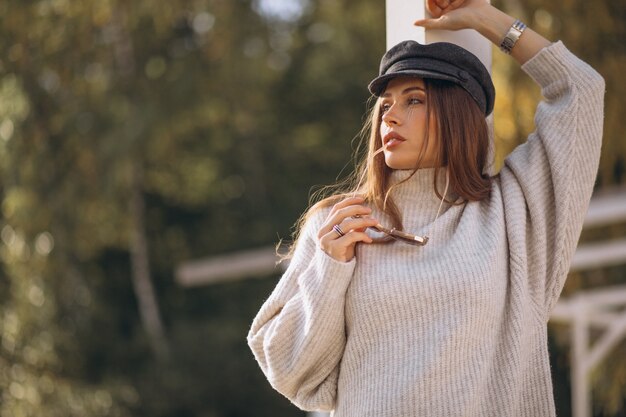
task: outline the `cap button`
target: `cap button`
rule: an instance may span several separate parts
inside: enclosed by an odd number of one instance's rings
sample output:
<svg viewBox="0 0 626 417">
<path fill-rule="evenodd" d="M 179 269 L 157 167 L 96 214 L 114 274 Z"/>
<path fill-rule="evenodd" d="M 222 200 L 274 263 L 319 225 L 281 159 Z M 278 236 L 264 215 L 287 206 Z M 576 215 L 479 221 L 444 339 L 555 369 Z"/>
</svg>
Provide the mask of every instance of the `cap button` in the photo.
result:
<svg viewBox="0 0 626 417">
<path fill-rule="evenodd" d="M 463 81 L 465 81 L 469 80 L 469 75 L 466 71 L 462 70 L 461 69 L 458 73 L 458 77 Z"/>
</svg>

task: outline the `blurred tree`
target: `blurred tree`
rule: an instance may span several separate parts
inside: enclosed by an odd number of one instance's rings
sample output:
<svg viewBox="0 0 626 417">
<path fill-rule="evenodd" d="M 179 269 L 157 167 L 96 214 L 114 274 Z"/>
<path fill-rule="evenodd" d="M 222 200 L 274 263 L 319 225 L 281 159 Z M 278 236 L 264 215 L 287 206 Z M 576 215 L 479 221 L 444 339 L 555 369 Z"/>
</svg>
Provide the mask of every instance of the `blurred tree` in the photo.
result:
<svg viewBox="0 0 626 417">
<path fill-rule="evenodd" d="M 42 1 L 12 4 L 4 25 L 3 97 L 3 176 L 5 235 L 7 248 L 20 248 L 24 264 L 12 269 L 16 254 L 6 249 L 6 316 L 16 318 L 2 332 L 7 338 L 14 333 L 22 339 L 6 344 L 10 347 L 7 367 L 1 411 L 14 415 L 43 415 L 41 387 L 14 373 L 15 366 L 25 369 L 29 359 L 20 356 L 29 351 L 34 359 L 44 353 L 27 347 L 42 334 L 48 335 L 46 348 L 54 360 L 33 371 L 33 379 L 49 373 L 52 387 L 66 380 L 67 389 L 56 391 L 56 402 L 80 415 L 97 413 L 89 388 L 98 393 L 110 377 L 111 388 L 101 414 L 133 409 L 154 398 L 136 388 L 146 375 L 125 373 L 125 364 L 136 360 L 144 349 L 143 334 L 160 357 L 168 355 L 151 278 L 147 232 L 150 206 L 145 211 L 145 196 L 150 195 L 192 208 L 212 200 L 219 191 L 214 147 L 234 142 L 229 134 L 208 134 L 206 115 L 225 116 L 222 84 L 207 82 L 207 69 L 216 79 L 227 78 L 237 65 L 222 65 L 224 57 L 233 46 L 226 22 L 216 25 L 214 12 L 238 21 L 244 31 L 262 23 L 246 3 L 203 2 L 193 5 L 183 2 L 163 4 L 156 8 L 154 2 L 86 2 Z M 39 294 L 31 316 L 23 314 L 17 302 L 32 293 Z M 39 242 L 46 247 L 40 270 L 36 269 L 30 255 Z M 127 279 L 133 277 L 135 300 L 128 297 L 129 286 L 111 276 L 110 272 Z M 41 287 L 25 286 L 24 280 L 34 274 Z M 138 368 L 156 366 L 148 356 Z M 145 333 L 137 329 L 137 306 Z M 45 414 L 54 415 L 60 411 L 46 407 Z M 213 119 L 211 126 L 216 133 L 219 128 Z M 112 318 L 118 323 L 102 323 Z"/>
<path fill-rule="evenodd" d="M 195 327 L 188 323 L 180 291 L 171 294 L 170 271 L 179 259 L 265 243 L 274 239 L 274 230 L 288 230 L 291 220 L 280 207 L 297 202 L 300 211 L 307 192 L 285 205 L 284 190 L 271 185 L 284 179 L 282 166 L 308 173 L 307 166 L 298 165 L 298 158 L 311 156 L 311 145 L 322 148 L 321 140 L 330 142 L 324 123 L 308 117 L 318 109 L 299 106 L 297 118 L 289 116 L 288 102 L 295 102 L 283 82 L 297 72 L 290 70 L 296 40 L 303 51 L 308 45 L 293 17 L 258 15 L 248 2 L 174 2 L 159 4 L 147 1 L 130 4 L 113 1 L 79 3 L 41 1 L 11 4 L 3 30 L 3 103 L 10 103 L 2 113 L 3 214 L 6 250 L 5 314 L 29 325 L 33 334 L 7 326 L 3 334 L 14 332 L 28 344 L 42 334 L 49 334 L 48 349 L 57 360 L 32 371 L 35 379 L 47 372 L 53 384 L 67 380 L 67 391 L 52 394 L 61 408 L 77 402 L 76 414 L 97 413 L 89 388 L 107 397 L 102 414 L 141 409 L 147 416 L 242 406 L 235 401 L 225 405 L 220 397 L 200 408 L 192 405 L 209 392 L 219 393 L 223 381 L 203 367 L 184 367 L 196 373 L 183 379 L 179 370 L 193 347 L 206 340 L 202 331 L 207 319 Z M 40 290 L 22 289 L 39 294 L 32 318 L 13 305 L 26 296 L 20 291 L 25 277 L 37 272 L 29 257 L 19 270 L 10 269 L 17 248 L 29 254 L 38 243 L 46 248 L 42 257 Z M 150 267 L 155 271 L 157 290 L 164 297 L 171 338 L 187 341 L 173 350 L 169 361 L 159 365 L 142 355 L 150 339 L 158 354 L 164 335 L 150 282 Z M 25 401 L 13 374 L 5 374 L 3 412 L 44 415 L 40 401 Z M 215 334 L 221 348 L 237 342 L 240 356 L 249 313 L 234 332 L 221 329 L 226 339 L 207 329 L 204 334 Z M 312 133 L 309 145 L 286 139 L 305 117 Z M 321 22 L 309 32 L 319 45 L 332 37 L 331 25 Z M 192 391 L 183 404 L 164 404 L 163 392 Z M 25 345 L 13 343 L 7 363 L 24 364 Z M 223 351 L 215 361 L 199 358 L 204 365 L 217 367 L 238 361 Z M 333 157 L 324 162 L 328 167 L 344 158 L 326 148 L 323 156 Z M 310 19 L 316 8 L 302 2 L 300 15 Z M 210 383 L 190 391 L 191 382 L 210 375 Z M 40 385 L 23 382 L 25 391 L 42 396 Z M 286 143 L 278 158 L 272 155 L 278 137 Z M 357 125 L 362 108 L 356 108 L 349 118 Z M 134 276 L 135 299 L 127 280 Z M 337 130 L 354 133 L 344 122 Z M 308 175 L 300 175 L 301 181 L 310 186 Z M 199 309 L 209 319 L 211 309 Z M 241 242 L 242 229 L 249 241 Z M 153 261 L 148 264 L 148 253 L 154 253 Z M 138 326 L 143 317 L 145 334 Z M 359 86 L 360 101 L 366 92 Z M 337 95 L 333 106 L 342 104 Z M 314 89 L 302 93 L 314 96 Z M 357 66 L 344 57 L 342 62 Z M 216 231 L 197 234 L 197 230 Z"/>
</svg>

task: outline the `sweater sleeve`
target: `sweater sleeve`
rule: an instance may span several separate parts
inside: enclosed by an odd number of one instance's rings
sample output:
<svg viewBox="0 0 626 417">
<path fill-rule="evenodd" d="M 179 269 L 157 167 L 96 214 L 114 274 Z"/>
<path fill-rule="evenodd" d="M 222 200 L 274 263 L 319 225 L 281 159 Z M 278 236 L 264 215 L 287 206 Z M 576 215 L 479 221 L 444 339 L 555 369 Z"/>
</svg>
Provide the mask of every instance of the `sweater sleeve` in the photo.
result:
<svg viewBox="0 0 626 417">
<path fill-rule="evenodd" d="M 547 321 L 564 285 L 582 228 L 597 173 L 602 139 L 604 83 L 602 76 L 574 55 L 560 41 L 543 49 L 521 67 L 539 84 L 544 98 L 537 108 L 535 116 L 535 130 L 524 144 L 517 147 L 506 159 L 500 174 L 510 252 L 510 267 L 528 278 L 528 289 L 542 319 Z"/>
<path fill-rule="evenodd" d="M 348 262 L 340 262 L 329 256 L 318 247 L 317 231 L 322 223 L 321 210 L 312 216 L 304 227 L 289 266 L 253 321 L 247 337 L 248 344 L 271 385 L 298 407 L 304 410 L 331 411 L 335 404 L 339 367 L 346 341 L 344 310 L 345 295 L 356 264 L 355 258 Z"/>
</svg>

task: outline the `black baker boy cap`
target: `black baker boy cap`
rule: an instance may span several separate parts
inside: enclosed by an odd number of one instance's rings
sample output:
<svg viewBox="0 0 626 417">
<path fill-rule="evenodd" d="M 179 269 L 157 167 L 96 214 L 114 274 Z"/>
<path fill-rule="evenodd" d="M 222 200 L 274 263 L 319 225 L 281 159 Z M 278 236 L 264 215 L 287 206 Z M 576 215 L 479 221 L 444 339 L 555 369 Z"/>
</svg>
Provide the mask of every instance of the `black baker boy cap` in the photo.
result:
<svg viewBox="0 0 626 417">
<path fill-rule="evenodd" d="M 492 112 L 495 98 L 495 90 L 489 72 L 477 57 L 462 47 L 448 42 L 438 42 L 424 45 L 412 40 L 407 40 L 396 45 L 386 52 L 381 60 L 379 74 L 368 86 L 369 91 L 376 96 L 383 94 L 387 84 L 391 79 L 400 76 L 418 76 L 422 78 L 439 79 L 452 82 L 464 88 L 477 103 L 486 116 Z"/>
</svg>

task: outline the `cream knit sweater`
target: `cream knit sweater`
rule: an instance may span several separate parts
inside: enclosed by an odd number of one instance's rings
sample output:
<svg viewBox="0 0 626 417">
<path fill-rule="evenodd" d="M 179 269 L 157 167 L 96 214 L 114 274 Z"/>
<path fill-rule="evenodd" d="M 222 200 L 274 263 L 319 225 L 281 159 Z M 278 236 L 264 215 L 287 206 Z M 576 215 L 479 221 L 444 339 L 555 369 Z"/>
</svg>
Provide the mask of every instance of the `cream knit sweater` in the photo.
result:
<svg viewBox="0 0 626 417">
<path fill-rule="evenodd" d="M 394 191 L 406 231 L 431 236 L 428 244 L 421 248 L 397 242 L 390 244 L 358 244 L 355 258 L 348 262 L 338 262 L 319 249 L 315 235 L 330 209 L 320 210 L 307 224 L 289 267 L 253 321 L 247 342 L 272 386 L 303 410 L 333 410 L 333 417 L 555 416 L 547 341 L 547 321 L 563 287 L 591 195 L 599 159 L 602 135 L 604 78 L 557 42 L 542 50 L 522 67 L 542 88 L 544 99 L 538 106 L 535 119 L 536 131 L 508 157 L 495 179 L 490 200 L 446 207 L 436 223 L 432 224 L 440 201 L 433 192 L 433 169 L 422 169 Z M 410 171 L 394 171 L 392 182 L 407 178 Z M 373 216 L 384 222 L 384 216 L 375 210 Z"/>
</svg>

